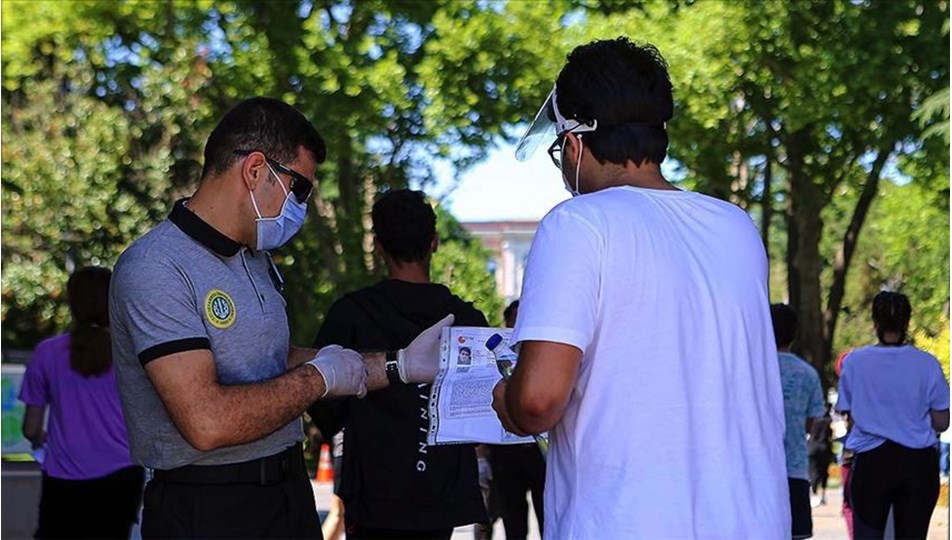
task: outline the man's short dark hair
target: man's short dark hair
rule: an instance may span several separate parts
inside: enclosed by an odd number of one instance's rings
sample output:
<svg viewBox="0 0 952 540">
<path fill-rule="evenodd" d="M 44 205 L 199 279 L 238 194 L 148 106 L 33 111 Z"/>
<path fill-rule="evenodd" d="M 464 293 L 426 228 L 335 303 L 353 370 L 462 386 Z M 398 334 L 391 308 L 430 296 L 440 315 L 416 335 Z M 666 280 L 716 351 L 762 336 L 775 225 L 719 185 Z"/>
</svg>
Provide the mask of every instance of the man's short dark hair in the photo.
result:
<svg viewBox="0 0 952 540">
<path fill-rule="evenodd" d="M 234 151 L 239 150 L 261 151 L 269 158 L 285 164 L 292 162 L 297 158 L 298 148 L 302 146 L 312 153 L 318 164 L 326 159 L 326 144 L 311 122 L 293 107 L 279 100 L 263 97 L 254 97 L 241 102 L 224 115 L 210 135 L 205 145 L 202 178 L 222 174 L 240 158 Z M 303 173 L 310 174 L 310 170 Z"/>
<path fill-rule="evenodd" d="M 776 345 L 779 347 L 788 347 L 793 343 L 798 329 L 798 320 L 796 312 L 788 305 L 784 304 L 771 304 L 770 309 Z"/>
<path fill-rule="evenodd" d="M 401 262 L 417 262 L 425 260 L 431 253 L 433 239 L 436 233 L 436 215 L 423 192 L 406 189 L 387 191 L 377 200 L 372 209 L 373 232 L 379 240 L 384 251 L 395 260 Z"/>
<path fill-rule="evenodd" d="M 644 161 L 660 164 L 666 156 L 668 138 L 665 123 L 673 116 L 673 93 L 666 62 L 656 47 L 650 44 L 635 44 L 623 36 L 613 40 L 599 40 L 577 47 L 568 55 L 567 62 L 557 78 L 557 105 L 563 115 L 583 122 L 597 120 L 597 130 L 584 133 L 583 141 L 598 161 L 623 165 L 630 160 L 640 166 Z"/>
</svg>

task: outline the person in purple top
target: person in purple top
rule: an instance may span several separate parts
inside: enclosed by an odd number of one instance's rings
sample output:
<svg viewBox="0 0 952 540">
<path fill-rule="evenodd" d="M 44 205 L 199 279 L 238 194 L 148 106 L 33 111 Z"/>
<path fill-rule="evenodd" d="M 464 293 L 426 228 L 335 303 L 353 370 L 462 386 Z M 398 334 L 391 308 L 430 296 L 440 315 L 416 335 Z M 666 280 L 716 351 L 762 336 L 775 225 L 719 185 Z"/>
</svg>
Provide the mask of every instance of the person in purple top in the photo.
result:
<svg viewBox="0 0 952 540">
<path fill-rule="evenodd" d="M 87 267 L 74 272 L 67 284 L 67 297 L 72 319 L 70 332 L 42 341 L 36 348 L 23 380 L 19 399 L 27 405 L 22 427 L 23 433 L 36 449 L 44 449 L 42 490 L 36 538 L 128 538 L 139 508 L 145 471 L 132 463 L 113 367 L 108 311 L 108 295 L 111 271 L 105 268 Z M 43 423 L 48 408 L 49 416 L 46 430 Z"/>
<path fill-rule="evenodd" d="M 935 356 L 907 344 L 906 338 L 911 315 L 911 306 L 907 297 L 900 293 L 882 291 L 873 299 L 872 317 L 879 344 L 853 350 L 845 357 L 840 377 L 837 410 L 850 416 L 852 426 L 845 447 L 854 452 L 849 494 L 853 517 L 854 539 L 883 539 L 891 507 L 893 513 L 896 538 L 927 538 L 931 518 L 939 493 L 939 473 L 936 449 L 937 433 L 949 428 L 950 389 Z"/>
</svg>

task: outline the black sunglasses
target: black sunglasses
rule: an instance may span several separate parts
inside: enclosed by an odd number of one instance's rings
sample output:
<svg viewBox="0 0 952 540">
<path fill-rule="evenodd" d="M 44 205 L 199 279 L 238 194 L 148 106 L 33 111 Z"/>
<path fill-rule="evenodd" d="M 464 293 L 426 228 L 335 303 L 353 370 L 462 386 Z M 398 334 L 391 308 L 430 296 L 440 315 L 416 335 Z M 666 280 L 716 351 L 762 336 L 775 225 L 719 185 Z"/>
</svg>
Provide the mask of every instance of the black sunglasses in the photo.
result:
<svg viewBox="0 0 952 540">
<path fill-rule="evenodd" d="M 561 170 L 561 157 L 563 142 L 564 144 L 565 135 L 564 133 L 557 136 L 556 140 L 551 144 L 547 151 L 552 161 L 557 168 Z"/>
<path fill-rule="evenodd" d="M 291 176 L 290 187 L 290 191 L 294 196 L 296 201 L 300 204 L 306 203 L 313 190 L 313 183 L 309 178 L 287 166 L 270 158 L 265 155 L 266 161 L 276 170 L 281 173 Z M 247 156 L 256 151 L 248 150 L 235 150 L 234 153 L 240 156 Z"/>
</svg>

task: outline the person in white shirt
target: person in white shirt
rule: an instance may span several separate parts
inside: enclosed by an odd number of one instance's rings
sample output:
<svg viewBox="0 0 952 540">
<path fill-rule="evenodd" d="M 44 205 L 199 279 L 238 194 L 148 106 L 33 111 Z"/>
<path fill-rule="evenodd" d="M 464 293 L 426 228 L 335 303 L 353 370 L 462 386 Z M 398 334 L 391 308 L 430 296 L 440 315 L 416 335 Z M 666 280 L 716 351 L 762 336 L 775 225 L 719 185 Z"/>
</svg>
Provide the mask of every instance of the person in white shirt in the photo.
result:
<svg viewBox="0 0 952 540">
<path fill-rule="evenodd" d="M 665 123 L 672 117 L 673 99 L 666 63 L 655 46 L 635 44 L 623 37 L 579 46 L 569 56 L 548 99 L 516 150 L 523 159 L 543 140 L 548 124 L 555 124 L 555 141 L 548 149 L 568 189 L 577 196 L 557 206 L 541 222 L 530 251 L 512 343 L 519 343 L 519 360 L 512 381 L 495 386 L 493 407 L 508 430 L 518 433 L 550 433 L 545 493 L 546 539 L 601 538 L 786 538 L 792 530 L 785 463 L 783 397 L 769 307 L 766 252 L 753 224 L 744 211 L 724 201 L 680 189 L 668 182 L 660 172 L 668 141 Z"/>
<path fill-rule="evenodd" d="M 901 293 L 882 291 L 873 299 L 872 316 L 879 344 L 851 351 L 843 361 L 836 410 L 849 415 L 853 424 L 845 446 L 854 453 L 850 483 L 850 494 L 855 539 L 883 538 L 889 513 L 892 507 L 896 538 L 926 538 L 930 521 L 939 493 L 939 473 L 935 434 L 949 428 L 950 390 L 936 357 L 906 343 L 906 335 L 911 316 L 911 306 L 906 296 Z"/>
</svg>

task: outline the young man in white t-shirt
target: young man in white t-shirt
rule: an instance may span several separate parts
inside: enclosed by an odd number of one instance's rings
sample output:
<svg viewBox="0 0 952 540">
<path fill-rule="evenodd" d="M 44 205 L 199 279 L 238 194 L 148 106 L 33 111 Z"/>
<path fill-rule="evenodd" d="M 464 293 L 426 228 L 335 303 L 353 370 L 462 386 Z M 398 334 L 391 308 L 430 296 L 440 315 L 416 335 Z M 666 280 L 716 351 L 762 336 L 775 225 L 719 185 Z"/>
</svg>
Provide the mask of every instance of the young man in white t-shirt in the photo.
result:
<svg viewBox="0 0 952 540">
<path fill-rule="evenodd" d="M 555 124 L 557 137 L 549 151 L 574 197 L 553 209 L 541 223 L 530 251 L 513 342 L 520 345 L 519 363 L 512 381 L 494 388 L 494 407 L 509 430 L 522 433 L 550 432 L 545 497 L 547 539 L 596 538 L 784 538 L 790 535 L 790 512 L 785 468 L 783 399 L 769 310 L 766 255 L 756 229 L 745 213 L 729 203 L 674 187 L 659 172 L 668 145 L 665 123 L 672 117 L 672 93 L 666 65 L 657 49 L 622 38 L 580 46 L 571 53 L 548 100 L 516 151 L 522 159 L 541 141 L 545 120 Z"/>
</svg>

